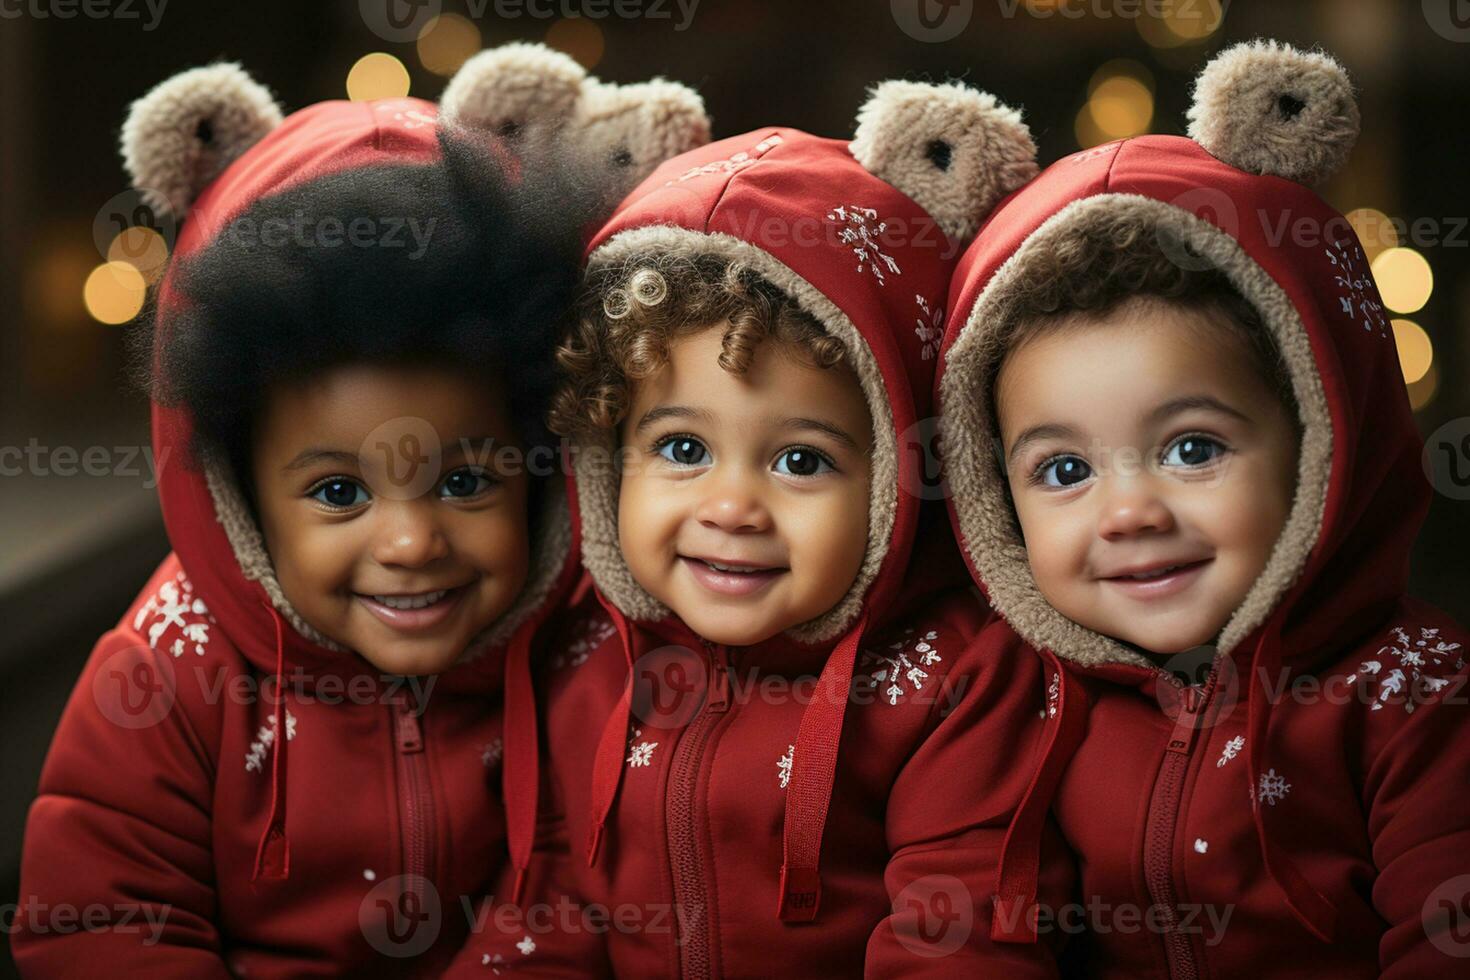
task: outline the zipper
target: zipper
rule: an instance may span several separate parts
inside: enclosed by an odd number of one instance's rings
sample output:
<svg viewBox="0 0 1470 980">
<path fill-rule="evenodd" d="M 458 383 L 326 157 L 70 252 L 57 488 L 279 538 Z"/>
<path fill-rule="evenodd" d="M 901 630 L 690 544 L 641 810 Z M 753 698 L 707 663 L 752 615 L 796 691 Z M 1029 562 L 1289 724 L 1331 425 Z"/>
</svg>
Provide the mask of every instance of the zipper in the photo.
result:
<svg viewBox="0 0 1470 980">
<path fill-rule="evenodd" d="M 1144 863 L 1145 877 L 1152 904 L 1162 909 L 1164 920 L 1163 938 L 1170 977 L 1176 980 L 1197 980 L 1201 974 L 1190 937 L 1179 930 L 1173 860 L 1178 816 L 1182 805 L 1183 788 L 1199 726 L 1199 718 L 1211 700 L 1217 676 L 1213 671 L 1203 687 L 1184 687 L 1181 710 L 1170 735 L 1150 800 L 1145 832 Z"/>
<path fill-rule="evenodd" d="M 728 711 L 731 703 L 727 668 L 728 648 L 705 641 L 704 646 L 711 660 L 711 674 L 706 703 L 701 712 L 686 727 L 677 745 L 670 771 L 666 809 L 669 854 L 676 904 L 683 914 L 674 917 L 677 924 L 676 941 L 679 948 L 681 975 L 689 980 L 700 980 L 712 976 L 711 939 L 708 917 L 708 892 L 699 841 L 699 808 L 697 804 L 697 785 L 706 748 L 712 731 Z"/>
<path fill-rule="evenodd" d="M 433 862 L 434 830 L 433 803 L 428 775 L 423 733 L 416 700 L 406 695 L 395 700 L 391 708 L 394 729 L 403 851 L 404 891 L 400 897 L 400 908 L 404 916 L 411 920 L 425 914 L 429 870 Z"/>
</svg>

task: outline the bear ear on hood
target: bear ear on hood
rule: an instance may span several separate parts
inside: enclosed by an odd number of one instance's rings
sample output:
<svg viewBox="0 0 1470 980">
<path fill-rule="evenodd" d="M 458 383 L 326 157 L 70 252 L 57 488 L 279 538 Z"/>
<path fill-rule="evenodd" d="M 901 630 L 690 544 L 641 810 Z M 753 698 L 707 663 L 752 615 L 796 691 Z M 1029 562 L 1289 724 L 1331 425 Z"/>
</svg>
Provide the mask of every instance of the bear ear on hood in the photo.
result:
<svg viewBox="0 0 1470 980">
<path fill-rule="evenodd" d="M 440 98 L 439 119 L 449 125 L 492 132 L 506 139 L 553 134 L 570 119 L 583 92 L 587 77 L 583 68 L 570 56 L 537 43 L 513 43 L 480 52 L 467 60 L 453 76 Z"/>
<path fill-rule="evenodd" d="M 1309 185 L 1321 183 L 1340 169 L 1358 137 L 1360 116 L 1352 85 L 1344 68 L 1328 54 L 1303 51 L 1278 42 L 1259 40 L 1233 46 L 1214 57 L 1198 75 L 1188 116 L 1190 137 L 1221 161 L 1249 173 L 1274 175 Z"/>
<path fill-rule="evenodd" d="M 994 96 L 959 83 L 935 84 L 891 80 L 875 85 L 859 113 L 850 152 L 865 169 L 904 192 L 927 211 L 950 237 L 960 240 L 970 239 L 996 202 L 1037 175 L 1037 148 L 1019 112 L 998 101 Z"/>
<path fill-rule="evenodd" d="M 164 81 L 132 104 L 121 132 L 121 152 L 133 185 L 157 212 L 181 221 L 199 192 L 237 158 L 282 122 L 282 111 L 268 90 L 250 77 L 237 63 L 219 63 L 182 72 Z"/>
<path fill-rule="evenodd" d="M 615 196 L 622 197 L 665 160 L 703 145 L 710 140 L 711 126 L 702 98 L 691 87 L 657 77 L 651 81 L 622 85 L 590 81 L 578 108 L 579 138 L 592 166 L 607 167 Z"/>
</svg>

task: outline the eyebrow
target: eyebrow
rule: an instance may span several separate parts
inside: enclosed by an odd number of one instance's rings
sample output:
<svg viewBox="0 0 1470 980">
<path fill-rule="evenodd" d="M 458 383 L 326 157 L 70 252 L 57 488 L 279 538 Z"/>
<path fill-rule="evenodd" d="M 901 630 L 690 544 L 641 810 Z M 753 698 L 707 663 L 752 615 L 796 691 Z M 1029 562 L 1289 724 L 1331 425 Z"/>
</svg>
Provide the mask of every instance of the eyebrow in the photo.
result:
<svg viewBox="0 0 1470 980">
<path fill-rule="evenodd" d="M 1230 416 L 1242 422 L 1250 423 L 1251 419 L 1236 409 L 1209 395 L 1190 395 L 1170 400 L 1152 410 L 1147 416 L 1148 422 L 1155 423 L 1163 421 L 1172 416 L 1190 410 L 1204 410 L 1213 411 Z"/>
<path fill-rule="evenodd" d="M 330 461 L 357 466 L 358 460 L 357 454 L 339 450 L 315 447 L 304 449 L 282 468 L 287 471 L 298 470 L 317 463 Z"/>
<path fill-rule="evenodd" d="M 714 421 L 711 413 L 705 410 L 692 408 L 687 406 L 672 405 L 655 407 L 642 416 L 635 427 L 635 432 L 640 432 L 662 420 L 670 418 L 693 419 L 708 422 Z"/>
<path fill-rule="evenodd" d="M 1022 449 L 1030 443 L 1047 439 L 1076 439 L 1078 435 L 1076 430 L 1069 426 L 1055 423 L 1050 423 L 1033 426 L 1024 430 L 1014 443 L 1008 457 L 1013 462 Z"/>
<path fill-rule="evenodd" d="M 848 433 L 840 427 L 824 420 L 806 417 L 784 418 L 779 422 L 782 427 L 788 429 L 817 431 L 824 433 L 848 448 L 855 451 L 859 448 L 855 439 Z"/>
</svg>

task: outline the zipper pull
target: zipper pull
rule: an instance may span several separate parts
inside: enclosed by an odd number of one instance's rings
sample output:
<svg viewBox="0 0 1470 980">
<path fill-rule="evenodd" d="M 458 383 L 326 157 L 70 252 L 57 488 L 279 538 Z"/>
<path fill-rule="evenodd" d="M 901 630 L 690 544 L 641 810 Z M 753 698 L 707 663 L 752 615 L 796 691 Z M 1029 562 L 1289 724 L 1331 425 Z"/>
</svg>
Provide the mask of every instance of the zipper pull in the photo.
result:
<svg viewBox="0 0 1470 980">
<path fill-rule="evenodd" d="M 398 702 L 396 708 L 396 738 L 399 751 L 405 753 L 416 753 L 423 750 L 422 730 L 414 707 L 406 698 Z"/>
<path fill-rule="evenodd" d="M 730 701 L 730 687 L 724 647 L 717 647 L 706 640 L 705 645 L 711 657 L 711 673 L 706 707 L 709 712 L 722 713 L 728 710 Z"/>
<path fill-rule="evenodd" d="M 1176 719 L 1174 728 L 1166 747 L 1167 751 L 1179 754 L 1188 754 L 1198 727 L 1198 717 L 1207 700 L 1203 688 L 1196 686 L 1182 688 L 1181 697 L 1181 711 Z"/>
</svg>

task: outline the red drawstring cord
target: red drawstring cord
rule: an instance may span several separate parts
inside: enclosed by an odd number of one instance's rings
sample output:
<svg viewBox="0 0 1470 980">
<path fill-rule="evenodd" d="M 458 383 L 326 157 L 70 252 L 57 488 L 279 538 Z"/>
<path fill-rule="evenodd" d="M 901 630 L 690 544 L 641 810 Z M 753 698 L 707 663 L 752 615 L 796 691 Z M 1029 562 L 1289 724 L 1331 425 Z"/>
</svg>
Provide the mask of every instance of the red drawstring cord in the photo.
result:
<svg viewBox="0 0 1470 980">
<path fill-rule="evenodd" d="M 507 816 L 507 840 L 515 878 L 510 898 L 511 904 L 520 905 L 534 845 L 539 803 L 539 746 L 535 697 L 530 665 L 531 638 L 538 624 L 525 623 L 512 635 L 504 669 L 505 703 L 502 775 L 502 785 Z"/>
<path fill-rule="evenodd" d="M 821 846 L 834 785 L 839 746 L 859 649 L 868 623 L 866 611 L 832 651 L 818 679 L 812 702 L 804 709 L 795 743 L 792 773 L 785 803 L 783 834 L 783 857 L 777 913 L 782 922 L 811 922 L 817 917 L 821 897 L 820 860 Z"/>
<path fill-rule="evenodd" d="M 1086 695 L 1068 682 L 1067 676 L 1058 658 L 1048 650 L 1042 656 L 1056 674 L 1057 691 L 1055 724 L 1050 724 L 1040 762 L 1008 828 L 997 872 L 991 935 L 993 941 L 1011 943 L 1035 943 L 1038 938 L 1035 909 L 1039 884 L 1041 840 L 1046 819 L 1062 775 L 1081 741 L 1085 731 Z"/>
<path fill-rule="evenodd" d="M 624 753 L 630 721 L 632 688 L 633 640 L 630 627 L 625 617 L 603 599 L 620 637 L 628 667 L 628 676 L 624 688 L 605 725 L 594 759 L 591 800 L 594 819 L 587 846 L 587 866 L 594 866 L 600 854 L 606 825 L 617 795 L 623 771 Z"/>
<path fill-rule="evenodd" d="M 289 740 L 284 682 L 284 624 L 277 610 L 268 603 L 263 603 L 275 622 L 276 650 L 275 690 L 277 701 L 275 708 L 275 734 L 272 750 L 271 804 L 266 827 L 259 841 L 251 881 L 255 881 L 263 877 L 271 879 L 285 879 L 289 877 L 290 861 L 289 839 L 286 833 L 287 789 L 287 744 Z"/>
</svg>

